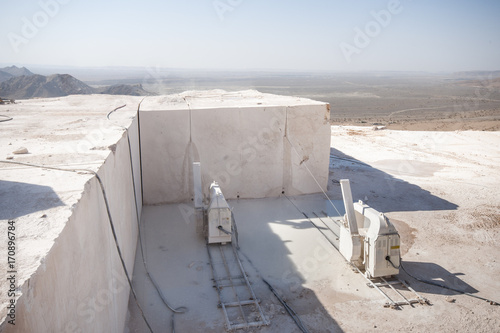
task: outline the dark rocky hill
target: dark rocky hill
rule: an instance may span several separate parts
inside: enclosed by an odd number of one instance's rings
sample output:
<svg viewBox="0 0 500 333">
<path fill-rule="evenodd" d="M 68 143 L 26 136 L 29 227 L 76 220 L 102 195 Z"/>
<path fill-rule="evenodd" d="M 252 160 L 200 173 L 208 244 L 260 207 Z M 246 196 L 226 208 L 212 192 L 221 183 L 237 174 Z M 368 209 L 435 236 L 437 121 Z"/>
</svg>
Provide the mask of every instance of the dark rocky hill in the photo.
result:
<svg viewBox="0 0 500 333">
<path fill-rule="evenodd" d="M 7 73 L 13 76 L 13 77 L 26 76 L 34 75 L 34 73 L 33 73 L 26 68 L 24 67 L 18 68 L 20 67 L 15 66 L 12 66 L 8 67 L 0 68 L 0 71 Z"/>
<path fill-rule="evenodd" d="M 0 70 L 0 82 L 3 82 L 8 80 L 13 77 L 12 75 L 6 72 L 4 72 Z"/>
<path fill-rule="evenodd" d="M 138 96 L 149 95 L 149 93 L 142 88 L 142 85 L 117 85 L 106 87 L 94 88 L 68 74 L 57 74 L 45 76 L 33 74 L 17 77 L 11 77 L 3 82 L 0 81 L 0 98 L 9 99 L 48 98 L 79 94 L 96 94 L 129 95 Z M 5 73 L 5 78 L 11 74 Z"/>
<path fill-rule="evenodd" d="M 117 85 L 114 85 L 106 87 L 99 88 L 98 90 L 100 94 L 121 95 L 142 96 L 149 95 L 150 93 L 144 90 L 141 84 L 133 85 L 128 85 L 121 84 Z"/>
<path fill-rule="evenodd" d="M 82 82 L 67 74 L 57 74 L 49 76 L 45 76 L 34 74 L 35 75 L 14 77 L 4 82 L 0 83 L 0 97 L 12 99 L 25 99 L 37 97 L 58 97 L 76 94 L 90 94 L 95 93 L 94 89 Z"/>
</svg>

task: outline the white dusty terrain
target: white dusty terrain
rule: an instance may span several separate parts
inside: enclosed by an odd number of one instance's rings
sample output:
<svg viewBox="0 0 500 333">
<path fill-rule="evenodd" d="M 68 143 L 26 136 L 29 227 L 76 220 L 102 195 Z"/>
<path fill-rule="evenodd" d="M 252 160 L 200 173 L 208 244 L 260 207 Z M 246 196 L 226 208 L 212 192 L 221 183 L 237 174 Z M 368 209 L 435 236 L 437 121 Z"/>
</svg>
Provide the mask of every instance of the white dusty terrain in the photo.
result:
<svg viewBox="0 0 500 333">
<path fill-rule="evenodd" d="M 331 178 L 335 179 L 350 178 L 354 199 L 362 199 L 377 210 L 382 211 L 395 223 L 402 237 L 402 255 L 405 268 L 412 274 L 421 278 L 445 284 L 453 288 L 473 292 L 476 288 L 477 295 L 500 302 L 500 198 L 500 133 L 467 131 L 455 132 L 419 132 L 376 130 L 366 127 L 352 127 L 332 126 L 332 155 L 346 159 L 332 158 Z M 414 281 L 403 272 L 401 276 L 431 301 L 432 306 L 407 307 L 401 311 L 382 309 L 375 303 L 364 300 L 336 303 L 333 296 L 327 308 L 343 330 L 353 332 L 365 331 L 466 332 L 492 332 L 500 330 L 500 306 L 494 306 L 480 300 Z M 334 198 L 340 198 L 340 186 L 332 186 L 329 191 Z"/>
</svg>

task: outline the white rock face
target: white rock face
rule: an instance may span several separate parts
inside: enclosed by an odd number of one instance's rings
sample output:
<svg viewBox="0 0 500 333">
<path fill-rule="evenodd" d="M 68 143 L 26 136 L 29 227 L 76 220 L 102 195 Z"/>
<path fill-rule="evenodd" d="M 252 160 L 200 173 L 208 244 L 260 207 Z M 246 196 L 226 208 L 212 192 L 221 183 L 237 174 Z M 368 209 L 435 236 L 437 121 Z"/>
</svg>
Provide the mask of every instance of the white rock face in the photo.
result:
<svg viewBox="0 0 500 333">
<path fill-rule="evenodd" d="M 15 326 L 6 323 L 7 305 L 12 299 L 6 294 L 8 279 L 0 280 L 0 332 L 39 332 L 94 331 L 123 332 L 129 291 L 122 282 L 122 270 L 111 233 L 100 189 L 94 176 L 84 172 L 76 173 L 0 163 L 0 224 L 6 226 L 8 220 L 14 220 L 17 250 L 15 255 L 17 292 L 15 297 L 17 314 Z M 95 95 L 97 96 L 72 96 L 61 98 L 25 100 L 1 108 L 8 108 L 12 121 L 2 123 L 0 131 L 0 155 L 2 159 L 15 156 L 14 161 L 70 169 L 91 169 L 101 174 L 111 206 L 111 215 L 117 219 L 116 228 L 125 261 L 132 270 L 137 240 L 137 225 L 130 173 L 129 150 L 123 127 L 130 127 L 136 186 L 140 190 L 140 182 L 135 113 L 140 97 Z M 99 295 L 106 295 L 106 304 L 93 314 L 93 320 L 89 321 L 77 311 L 88 306 L 87 301 Z M 107 119 L 106 114 L 123 103 L 128 105 Z M 0 253 L 7 254 L 7 241 L 0 243 Z M 114 153 L 106 147 L 117 144 Z M 11 155 L 15 147 L 21 147 L 16 155 Z M 0 234 L 6 237 L 7 229 Z"/>
<path fill-rule="evenodd" d="M 277 196 L 281 194 L 295 195 L 322 192 L 327 186 L 330 145 L 329 104 L 301 98 L 264 94 L 256 91 L 226 92 L 218 91 L 192 92 L 169 96 L 149 97 L 142 103 L 140 117 L 143 164 L 144 204 L 155 204 L 190 200 L 193 196 L 191 166 L 193 162 L 201 162 L 203 195 L 208 196 L 208 186 L 214 180 L 218 182 L 227 198 L 259 198 Z"/>
</svg>

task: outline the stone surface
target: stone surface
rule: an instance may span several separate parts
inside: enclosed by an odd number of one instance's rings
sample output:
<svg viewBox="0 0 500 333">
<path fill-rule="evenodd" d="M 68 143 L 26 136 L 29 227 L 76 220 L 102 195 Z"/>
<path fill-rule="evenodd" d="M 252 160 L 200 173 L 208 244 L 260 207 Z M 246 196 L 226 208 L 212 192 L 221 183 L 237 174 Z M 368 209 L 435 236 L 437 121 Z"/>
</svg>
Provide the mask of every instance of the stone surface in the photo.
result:
<svg viewBox="0 0 500 333">
<path fill-rule="evenodd" d="M 328 172 L 330 127 L 329 122 L 329 109 L 328 104 L 301 98 L 271 95 L 250 90 L 231 93 L 220 91 L 192 92 L 169 96 L 149 97 L 141 104 L 141 142 L 143 146 L 143 158 L 144 204 L 157 204 L 192 200 L 192 162 L 199 161 L 201 165 L 203 193 L 207 198 L 209 184 L 214 180 L 218 181 L 227 198 L 257 198 L 277 196 L 284 192 L 291 195 L 314 193 L 326 190 Z"/>
<path fill-rule="evenodd" d="M 14 220 L 16 227 L 16 284 L 19 288 L 16 294 L 16 326 L 5 323 L 7 295 L 6 280 L 1 280 L 0 307 L 0 332 L 63 332 L 92 331 L 123 332 L 129 291 L 116 250 L 100 188 L 95 177 L 87 172 L 69 172 L 0 163 L 0 235 L 6 236 L 7 220 Z M 122 126 L 130 127 L 136 185 L 140 202 L 140 180 L 137 137 L 137 120 L 132 120 L 140 99 L 129 97 L 101 96 L 72 96 L 63 98 L 27 100 L 0 107 L 2 114 L 8 113 L 14 120 L 0 124 L 0 154 L 8 155 L 16 145 L 30 147 L 30 154 L 17 155 L 13 161 L 70 169 L 89 169 L 98 172 L 104 183 L 119 242 L 128 268 L 132 273 L 137 235 L 137 223 L 131 177 L 128 144 Z M 105 118 L 108 112 L 123 104 L 128 106 L 113 114 L 110 121 Z M 6 241 L 1 241 L 0 253 L 7 254 Z M 1 261 L 0 270 L 6 272 L 6 261 Z M 116 143 L 114 151 L 106 148 Z"/>
<path fill-rule="evenodd" d="M 17 149 L 12 152 L 14 154 L 28 154 L 28 149 L 24 147 L 21 147 Z"/>
</svg>

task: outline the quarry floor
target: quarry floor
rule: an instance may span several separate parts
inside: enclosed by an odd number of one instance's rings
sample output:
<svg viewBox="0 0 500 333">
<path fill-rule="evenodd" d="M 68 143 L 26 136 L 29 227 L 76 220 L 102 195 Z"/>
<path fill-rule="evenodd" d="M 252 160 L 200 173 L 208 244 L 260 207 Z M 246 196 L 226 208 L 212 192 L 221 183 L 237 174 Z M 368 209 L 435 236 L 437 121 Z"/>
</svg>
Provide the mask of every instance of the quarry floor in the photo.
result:
<svg viewBox="0 0 500 333">
<path fill-rule="evenodd" d="M 411 132 L 359 127 L 333 126 L 329 186 L 328 195 L 342 214 L 339 179 L 350 178 L 354 200 L 361 199 L 374 208 L 385 213 L 396 226 L 401 236 L 403 265 L 410 274 L 500 302 L 500 251 L 498 247 L 500 223 L 500 176 L 497 169 L 500 164 L 500 132 L 459 131 L 455 132 Z M 370 331 L 455 332 L 459 331 L 492 332 L 500 328 L 500 307 L 451 291 L 418 282 L 404 272 L 399 275 L 433 305 L 404 306 L 400 311 L 382 307 L 385 301 L 375 290 L 368 288 L 362 276 L 353 272 L 340 255 L 302 214 L 325 211 L 331 215 L 337 214 L 321 194 L 298 197 L 230 201 L 238 228 L 242 262 L 265 314 L 272 323 L 268 326 L 248 330 L 252 332 L 300 332 L 261 279 L 266 278 L 297 313 L 310 332 L 359 332 Z M 184 216 L 188 206 L 183 205 L 145 206 L 142 217 L 144 254 L 150 272 L 173 307 L 186 306 L 187 312 L 175 315 L 176 332 L 224 332 L 224 319 L 213 283 L 204 239 L 197 231 L 195 224 Z M 134 285 L 139 299 L 155 331 L 170 331 L 172 313 L 164 306 L 145 275 L 138 246 L 134 275 Z M 131 298 L 126 332 L 142 332 L 146 329 L 134 303 Z"/>
</svg>

